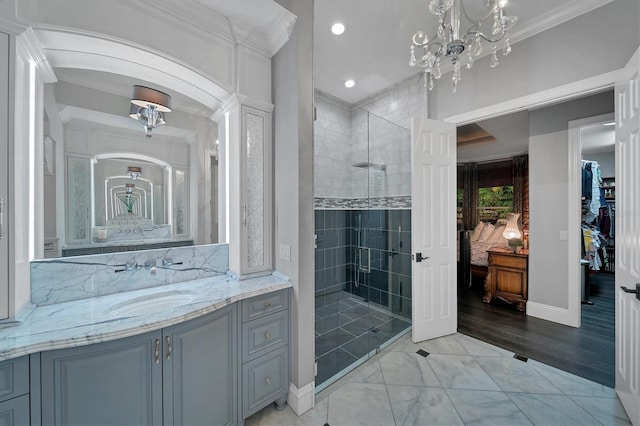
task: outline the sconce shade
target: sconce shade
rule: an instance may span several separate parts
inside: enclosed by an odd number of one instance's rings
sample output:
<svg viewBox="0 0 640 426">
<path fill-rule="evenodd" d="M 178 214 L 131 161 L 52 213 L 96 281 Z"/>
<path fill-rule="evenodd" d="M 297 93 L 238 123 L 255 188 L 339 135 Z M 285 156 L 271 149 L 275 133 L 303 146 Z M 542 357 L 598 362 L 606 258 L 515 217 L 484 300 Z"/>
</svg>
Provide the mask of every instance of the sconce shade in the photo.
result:
<svg viewBox="0 0 640 426">
<path fill-rule="evenodd" d="M 148 87 L 137 85 L 133 85 L 133 93 L 131 99 L 131 103 L 140 107 L 147 107 L 152 106 L 156 107 L 159 112 L 171 112 L 171 97 L 167 94 L 157 90 Z"/>
<path fill-rule="evenodd" d="M 507 223 L 504 231 L 503 232 L 503 237 L 509 240 L 514 239 L 521 238 L 522 234 L 518 226 L 518 219 L 520 215 L 519 213 L 508 213 L 507 216 Z"/>
</svg>

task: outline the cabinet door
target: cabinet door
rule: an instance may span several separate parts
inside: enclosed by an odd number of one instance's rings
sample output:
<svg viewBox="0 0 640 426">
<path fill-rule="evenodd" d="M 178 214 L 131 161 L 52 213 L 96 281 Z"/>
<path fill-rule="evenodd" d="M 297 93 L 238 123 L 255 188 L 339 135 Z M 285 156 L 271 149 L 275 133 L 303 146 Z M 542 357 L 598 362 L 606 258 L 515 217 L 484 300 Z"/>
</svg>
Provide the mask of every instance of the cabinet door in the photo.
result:
<svg viewBox="0 0 640 426">
<path fill-rule="evenodd" d="M 74 348 L 43 352 L 41 356 L 42 396 L 42 423 L 49 425 L 162 425 L 162 380 L 161 333 L 159 331 L 113 341 Z M 160 356 L 155 356 L 157 346 Z"/>
<path fill-rule="evenodd" d="M 164 341 L 164 425 L 212 425 L 233 424 L 237 423 L 237 361 L 239 357 L 237 345 L 238 326 L 236 304 L 194 320 L 167 328 L 163 331 Z"/>
<path fill-rule="evenodd" d="M 30 424 L 29 409 L 29 394 L 0 403 L 0 426 L 26 426 Z"/>
</svg>

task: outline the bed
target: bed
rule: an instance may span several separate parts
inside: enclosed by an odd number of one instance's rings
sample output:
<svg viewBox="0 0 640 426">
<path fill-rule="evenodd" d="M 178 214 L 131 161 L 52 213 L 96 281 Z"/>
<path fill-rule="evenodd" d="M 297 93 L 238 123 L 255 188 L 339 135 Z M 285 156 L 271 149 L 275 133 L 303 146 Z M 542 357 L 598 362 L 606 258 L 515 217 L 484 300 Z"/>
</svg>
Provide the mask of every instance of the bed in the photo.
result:
<svg viewBox="0 0 640 426">
<path fill-rule="evenodd" d="M 462 283 L 470 286 L 474 276 L 485 278 L 488 270 L 488 255 L 487 250 L 495 247 L 508 248 L 508 241 L 502 235 L 506 225 L 506 220 L 500 218 L 495 224 L 488 222 L 479 222 L 474 230 L 459 231 L 458 236 L 458 253 L 459 275 Z"/>
</svg>

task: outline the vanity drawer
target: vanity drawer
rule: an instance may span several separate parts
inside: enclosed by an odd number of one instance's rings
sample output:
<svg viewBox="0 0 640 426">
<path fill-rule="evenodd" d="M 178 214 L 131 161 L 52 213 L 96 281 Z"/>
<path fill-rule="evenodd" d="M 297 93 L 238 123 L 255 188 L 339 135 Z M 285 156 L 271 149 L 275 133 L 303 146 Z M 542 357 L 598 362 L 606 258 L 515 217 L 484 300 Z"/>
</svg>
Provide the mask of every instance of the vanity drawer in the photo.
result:
<svg viewBox="0 0 640 426">
<path fill-rule="evenodd" d="M 242 347 L 242 358 L 243 362 L 248 361 L 264 354 L 274 349 L 287 344 L 288 342 L 289 331 L 288 327 L 289 323 L 288 318 L 289 310 L 284 310 L 246 323 L 242 325 L 242 336 L 243 340 Z"/>
<path fill-rule="evenodd" d="M 288 308 L 289 302 L 289 294 L 288 290 L 281 290 L 254 297 L 250 299 L 242 301 L 242 321 L 243 323 L 247 321 L 262 317 L 269 314 Z"/>
<path fill-rule="evenodd" d="M 4 401 L 29 393 L 29 367 L 28 356 L 23 356 L 23 357 L 7 360 L 0 362 L 0 402 Z"/>
<path fill-rule="evenodd" d="M 243 365 L 242 384 L 243 393 L 242 397 L 243 411 L 243 418 L 246 418 L 275 400 L 281 396 L 286 394 L 288 385 L 288 347 L 286 346 L 265 356 L 258 358 Z"/>
</svg>

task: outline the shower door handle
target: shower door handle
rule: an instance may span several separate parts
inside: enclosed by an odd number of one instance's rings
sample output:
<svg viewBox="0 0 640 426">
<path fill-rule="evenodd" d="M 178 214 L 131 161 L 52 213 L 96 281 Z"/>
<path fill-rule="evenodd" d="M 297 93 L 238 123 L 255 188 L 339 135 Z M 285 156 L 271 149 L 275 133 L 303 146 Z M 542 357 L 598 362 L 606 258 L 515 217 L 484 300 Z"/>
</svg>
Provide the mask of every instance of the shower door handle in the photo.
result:
<svg viewBox="0 0 640 426">
<path fill-rule="evenodd" d="M 358 255 L 359 260 L 358 269 L 363 272 L 370 273 L 371 271 L 371 251 L 369 247 L 360 247 L 358 248 L 359 252 L 359 257 Z M 366 264 L 363 264 L 363 251 L 366 251 Z"/>
</svg>

